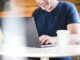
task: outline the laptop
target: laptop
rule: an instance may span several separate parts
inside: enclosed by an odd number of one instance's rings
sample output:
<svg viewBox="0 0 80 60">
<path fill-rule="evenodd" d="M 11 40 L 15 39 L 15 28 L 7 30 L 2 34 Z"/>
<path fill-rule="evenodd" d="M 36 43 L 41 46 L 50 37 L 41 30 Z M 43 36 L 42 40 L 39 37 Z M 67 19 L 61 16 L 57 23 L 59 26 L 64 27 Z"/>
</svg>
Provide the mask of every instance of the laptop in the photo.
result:
<svg viewBox="0 0 80 60">
<path fill-rule="evenodd" d="M 22 40 L 19 40 L 20 41 L 16 40 L 17 41 L 19 42 L 19 44 L 23 44 L 24 46 L 27 46 L 27 47 L 39 47 L 40 49 L 41 47 L 51 47 L 56 45 L 41 45 L 39 39 L 38 33 L 36 28 L 35 22 L 34 22 L 34 18 L 33 17 L 11 17 L 11 18 L 2 18 L 2 26 L 3 28 L 2 29 L 3 30 L 3 36 L 5 37 L 3 38 L 4 44 L 14 44 L 15 45 L 18 44 L 18 43 L 15 44 L 14 42 L 14 39 L 12 43 L 10 42 L 9 41 L 12 41 L 8 39 L 13 36 L 14 38 L 13 39 L 17 36 L 20 36 L 20 39 L 21 39 L 21 37 L 25 37 Z M 8 38 L 6 36 L 11 36 Z M 5 42 L 6 41 L 6 38 L 8 42 Z M 9 41 L 8 41 L 9 40 Z M 21 41 L 21 42 L 20 42 Z"/>
</svg>

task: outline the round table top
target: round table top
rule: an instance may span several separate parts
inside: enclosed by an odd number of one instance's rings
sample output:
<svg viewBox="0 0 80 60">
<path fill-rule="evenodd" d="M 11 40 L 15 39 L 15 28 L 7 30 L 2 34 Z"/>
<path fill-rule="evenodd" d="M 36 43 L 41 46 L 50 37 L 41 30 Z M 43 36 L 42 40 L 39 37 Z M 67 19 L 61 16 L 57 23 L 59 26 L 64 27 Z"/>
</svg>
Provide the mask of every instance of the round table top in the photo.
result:
<svg viewBox="0 0 80 60">
<path fill-rule="evenodd" d="M 64 47 L 65 48 L 53 47 L 40 48 L 26 47 L 19 47 L 15 46 L 17 47 L 13 46 L 15 47 L 9 46 L 5 46 L 4 48 L 0 49 L 0 55 L 8 56 L 19 57 L 62 57 L 75 56 L 79 56 L 80 54 L 80 45 L 70 45 L 66 48 Z"/>
</svg>

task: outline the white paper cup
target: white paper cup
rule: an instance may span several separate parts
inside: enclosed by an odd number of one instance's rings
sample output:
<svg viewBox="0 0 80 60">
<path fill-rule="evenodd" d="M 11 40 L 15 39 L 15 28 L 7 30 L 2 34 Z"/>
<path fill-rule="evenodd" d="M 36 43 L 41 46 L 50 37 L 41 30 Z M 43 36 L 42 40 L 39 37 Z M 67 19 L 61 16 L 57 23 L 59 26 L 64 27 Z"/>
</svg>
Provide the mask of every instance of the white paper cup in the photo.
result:
<svg viewBox="0 0 80 60">
<path fill-rule="evenodd" d="M 58 47 L 62 47 L 60 48 L 64 47 L 62 48 L 68 47 L 69 35 L 69 31 L 67 30 L 57 30 L 57 34 L 58 42 Z"/>
</svg>

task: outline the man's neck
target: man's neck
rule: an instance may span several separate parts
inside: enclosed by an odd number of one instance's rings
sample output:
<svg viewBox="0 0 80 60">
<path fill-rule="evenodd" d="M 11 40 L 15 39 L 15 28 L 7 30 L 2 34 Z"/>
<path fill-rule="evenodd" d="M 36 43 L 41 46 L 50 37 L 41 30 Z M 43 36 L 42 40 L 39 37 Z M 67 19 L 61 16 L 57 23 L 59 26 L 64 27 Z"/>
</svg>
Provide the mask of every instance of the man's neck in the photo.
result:
<svg viewBox="0 0 80 60">
<path fill-rule="evenodd" d="M 59 2 L 60 1 L 56 1 L 54 5 L 52 5 L 52 7 L 51 7 L 45 11 L 50 12 L 54 9 L 55 9 Z"/>
</svg>

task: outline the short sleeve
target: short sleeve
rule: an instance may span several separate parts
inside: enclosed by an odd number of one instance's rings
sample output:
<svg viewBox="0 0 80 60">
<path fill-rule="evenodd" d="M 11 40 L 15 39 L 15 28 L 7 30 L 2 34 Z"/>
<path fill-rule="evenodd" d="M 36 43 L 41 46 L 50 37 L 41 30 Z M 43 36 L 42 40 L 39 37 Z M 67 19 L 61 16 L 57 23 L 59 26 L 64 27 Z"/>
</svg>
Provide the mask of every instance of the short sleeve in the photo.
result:
<svg viewBox="0 0 80 60">
<path fill-rule="evenodd" d="M 36 10 L 32 13 L 32 18 L 33 16 L 35 21 L 37 18 L 37 10 Z"/>
<path fill-rule="evenodd" d="M 76 23 L 80 23 L 79 19 L 79 15 L 76 8 L 74 4 L 70 3 L 72 4 L 69 4 L 69 7 L 67 15 L 67 24 Z"/>
<path fill-rule="evenodd" d="M 1 17 L 0 19 L 0 29 L 1 27 Z"/>
</svg>

